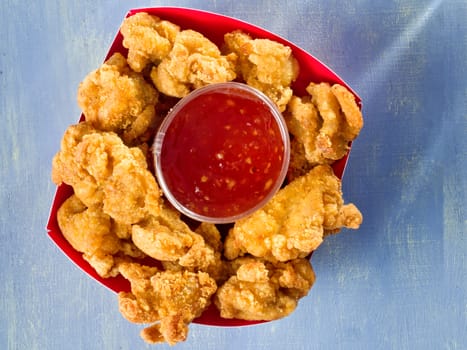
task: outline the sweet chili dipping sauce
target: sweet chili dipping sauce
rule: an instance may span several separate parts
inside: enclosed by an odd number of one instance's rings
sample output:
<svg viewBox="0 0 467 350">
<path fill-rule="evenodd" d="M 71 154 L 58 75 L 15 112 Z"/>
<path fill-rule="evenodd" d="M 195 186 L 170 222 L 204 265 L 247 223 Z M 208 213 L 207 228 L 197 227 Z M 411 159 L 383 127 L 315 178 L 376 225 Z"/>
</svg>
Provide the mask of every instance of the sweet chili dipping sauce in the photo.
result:
<svg viewBox="0 0 467 350">
<path fill-rule="evenodd" d="M 164 194 L 177 209 L 188 216 L 197 220 L 218 223 L 232 222 L 251 213 L 266 203 L 279 189 L 285 177 L 289 160 L 289 145 L 288 132 L 281 114 L 273 103 L 264 94 L 242 83 L 221 83 L 207 86 L 196 90 L 179 102 L 164 120 L 156 137 L 154 148 L 156 161 L 156 174 Z"/>
</svg>

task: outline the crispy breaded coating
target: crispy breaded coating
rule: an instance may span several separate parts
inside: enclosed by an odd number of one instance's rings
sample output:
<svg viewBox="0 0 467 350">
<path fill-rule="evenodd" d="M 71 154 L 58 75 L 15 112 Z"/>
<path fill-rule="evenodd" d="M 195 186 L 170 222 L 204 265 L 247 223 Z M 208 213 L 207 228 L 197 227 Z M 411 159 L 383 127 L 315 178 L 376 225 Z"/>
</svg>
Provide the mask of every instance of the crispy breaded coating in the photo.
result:
<svg viewBox="0 0 467 350">
<path fill-rule="evenodd" d="M 339 84 L 335 84 L 331 86 L 331 90 L 333 94 L 339 102 L 340 110 L 344 117 L 345 121 L 343 130 L 342 135 L 345 139 L 350 140 L 354 140 L 359 134 L 363 126 L 363 119 L 361 111 L 356 102 L 355 97 L 352 93 L 343 86 Z"/>
<path fill-rule="evenodd" d="M 287 104 L 293 93 L 290 84 L 297 78 L 299 71 L 299 66 L 297 61 L 293 56 L 290 47 L 268 39 L 253 39 L 247 34 L 241 31 L 234 31 L 224 35 L 227 52 L 234 53 L 238 56 L 237 74 L 248 84 L 258 89 L 264 93 L 275 102 L 281 112 L 285 110 Z"/>
<path fill-rule="evenodd" d="M 330 85 L 326 83 L 316 84 L 312 83 L 306 88 L 310 96 L 301 97 L 293 96 L 289 102 L 284 115 L 289 130 L 292 136 L 291 143 L 291 161 L 288 174 L 288 180 L 304 174 L 312 167 L 319 164 L 330 164 L 336 160 L 342 158 L 348 151 L 350 142 L 357 137 L 363 125 L 362 115 L 353 95 L 344 87 L 338 84 Z"/>
<path fill-rule="evenodd" d="M 327 164 L 333 162 L 325 158 L 317 147 L 315 141 L 322 123 L 317 110 L 311 100 L 310 96 L 302 98 L 296 96 L 292 96 L 288 104 L 287 109 L 283 115 L 289 131 L 292 136 L 290 143 L 290 160 L 287 178 L 291 181 L 295 178 L 306 174 L 314 165 L 321 164 Z"/>
<path fill-rule="evenodd" d="M 309 161 L 307 160 L 305 152 L 304 145 L 296 140 L 293 137 L 290 141 L 290 157 L 289 166 L 287 172 L 286 179 L 290 182 L 296 178 L 305 175 L 313 167 Z"/>
<path fill-rule="evenodd" d="M 314 142 L 319 133 L 322 123 L 322 121 L 315 106 L 311 101 L 311 97 L 307 97 L 301 98 L 293 95 L 288 105 L 286 113 L 284 115 L 289 131 L 294 137 L 294 141 L 304 146 L 304 155 L 307 161 L 313 165 L 329 163 L 329 160 L 324 157 Z"/>
<path fill-rule="evenodd" d="M 220 286 L 215 296 L 215 303 L 220 311 L 222 317 L 249 320 L 272 320 L 285 317 L 295 310 L 299 299 L 307 294 L 315 280 L 315 275 L 308 259 L 298 259 L 283 263 L 272 263 L 249 257 L 235 259 L 231 264 L 234 273 L 227 282 Z"/>
<path fill-rule="evenodd" d="M 196 229 L 195 232 L 203 237 L 206 243 L 212 247 L 215 251 L 222 251 L 223 247 L 222 238 L 220 233 L 218 229 L 214 224 L 202 222 Z"/>
<path fill-rule="evenodd" d="M 176 261 L 186 254 L 194 243 L 194 238 L 188 226 L 184 226 L 182 230 L 174 229 L 170 222 L 167 226 L 156 217 L 150 217 L 143 222 L 132 226 L 132 239 L 136 246 L 154 259 L 162 261 Z M 162 209 L 163 212 L 171 209 Z M 176 220 L 180 220 L 182 222 L 178 217 Z"/>
<path fill-rule="evenodd" d="M 157 215 L 160 211 L 160 191 L 155 179 L 144 164 L 142 167 L 132 156 L 121 160 L 114 166 L 112 174 L 104 183 L 102 187 L 104 192 L 103 207 L 105 212 L 120 223 L 130 225 L 139 222 L 150 215 Z M 135 151 L 140 149 L 134 148 Z"/>
<path fill-rule="evenodd" d="M 229 276 L 229 272 L 226 263 L 222 257 L 223 244 L 221 240 L 221 235 L 217 228 L 214 224 L 206 223 L 201 223 L 195 230 L 196 235 L 192 235 L 193 243 L 188 251 L 176 261 L 162 261 L 162 264 L 165 269 L 174 271 L 187 270 L 194 272 L 201 271 L 206 272 L 219 284 L 225 282 Z"/>
<path fill-rule="evenodd" d="M 112 220 L 108 215 L 103 212 L 101 207 L 97 206 L 87 208 L 74 194 L 62 204 L 57 213 L 57 218 L 59 226 L 66 240 L 71 244 L 73 248 L 82 253 L 85 260 L 89 262 L 99 275 L 104 278 L 114 276 L 119 273 L 116 267 L 117 262 L 125 256 L 137 257 L 141 258 L 145 255 L 135 247 L 130 241 L 120 239 L 113 230 Z"/>
<path fill-rule="evenodd" d="M 77 100 L 87 120 L 97 129 L 103 131 L 113 131 L 120 135 L 126 143 L 130 143 L 145 132 L 155 121 L 156 117 L 155 108 L 158 98 L 158 92 L 145 80 L 142 75 L 131 70 L 123 56 L 116 53 L 98 69 L 88 74 L 79 86 Z"/>
<path fill-rule="evenodd" d="M 159 271 L 155 268 L 148 267 L 133 263 L 123 263 L 118 266 L 121 273 L 131 284 L 131 293 L 119 292 L 119 305 L 120 311 L 125 318 L 132 322 L 139 323 L 155 323 L 142 330 L 141 335 L 144 340 L 150 343 L 166 342 L 173 345 L 186 339 L 188 332 L 188 325 L 206 309 L 211 303 L 211 297 L 217 289 L 215 281 L 206 273 L 201 272 L 195 273 L 187 271 Z"/>
<path fill-rule="evenodd" d="M 168 56 L 164 58 L 158 66 L 153 68 L 150 75 L 154 84 L 159 91 L 166 95 L 174 97 L 183 97 L 193 90 L 200 87 L 210 84 L 231 81 L 236 78 L 235 67 L 236 55 L 232 54 L 223 56 L 217 46 L 208 39 L 198 32 L 191 30 L 184 30 L 177 35 L 172 49 Z"/>
<path fill-rule="evenodd" d="M 122 276 L 131 283 L 131 292 L 120 292 L 118 296 L 119 302 L 119 308 L 123 316 L 129 321 L 135 323 L 151 323 L 159 320 L 158 305 L 158 301 L 153 290 L 149 279 L 159 271 L 156 267 L 146 266 L 134 263 L 122 263 L 118 265 L 118 269 Z"/>
<path fill-rule="evenodd" d="M 52 170 L 52 179 L 57 184 L 65 183 L 72 186 L 77 197 L 88 207 L 103 205 L 103 211 L 113 219 L 124 225 L 129 225 L 143 220 L 146 216 L 159 214 L 161 205 L 160 200 L 161 193 L 154 177 L 148 170 L 145 156 L 138 147 L 128 148 L 114 132 L 100 132 L 95 129 L 86 121 L 69 127 L 65 133 L 61 143 L 61 150 L 54 156 Z"/>
<path fill-rule="evenodd" d="M 222 243 L 220 241 L 220 235 L 214 225 L 204 224 L 202 228 L 198 228 L 197 232 L 192 231 L 189 227 L 180 217 L 180 213 L 174 209 L 164 205 L 158 216 L 150 217 L 143 222 L 132 226 L 132 239 L 136 246 L 148 255 L 157 260 L 164 262 L 166 267 L 170 267 L 171 270 L 175 270 L 177 264 L 181 268 L 196 272 L 199 271 L 207 272 L 216 280 L 221 279 L 224 274 L 224 267 L 221 258 Z M 206 241 L 203 235 L 207 237 Z"/>
<path fill-rule="evenodd" d="M 294 180 L 276 194 L 265 206 L 248 217 L 238 220 L 227 236 L 224 245 L 224 254 L 227 259 L 234 259 L 247 253 L 271 261 L 285 261 L 305 257 L 317 248 L 322 242 L 325 231 L 335 231 L 348 224 L 350 228 L 357 228 L 361 222 L 362 217 L 356 206 L 343 204 L 340 180 L 334 175 L 331 166 L 323 165 L 314 168 L 305 175 Z"/>
<path fill-rule="evenodd" d="M 103 197 L 102 191 L 100 191 L 95 179 L 81 162 L 83 157 L 78 154 L 77 147 L 82 141 L 84 136 L 96 131 L 90 124 L 84 122 L 68 127 L 62 138 L 60 151 L 56 153 L 52 161 L 52 168 L 51 177 L 53 182 L 58 185 L 65 183 L 72 186 L 76 195 L 87 206 L 99 205 L 102 201 Z"/>
<path fill-rule="evenodd" d="M 133 15 L 124 20 L 120 29 L 123 37 L 123 46 L 128 49 L 128 65 L 136 72 L 141 72 L 149 64 L 157 64 L 168 55 L 172 48 L 176 36 L 180 30 L 179 26 L 165 20 L 162 20 L 155 16 L 150 15 L 144 12 L 140 12 Z"/>
<path fill-rule="evenodd" d="M 349 91 L 342 86 L 337 84 L 332 86 L 328 83 L 310 83 L 306 91 L 311 95 L 313 103 L 317 109 L 322 120 L 321 127 L 319 133 L 316 137 L 316 146 L 325 158 L 336 160 L 341 158 L 347 153 L 349 146 L 349 142 L 357 137 L 363 125 L 363 119 L 354 97 Z"/>
</svg>

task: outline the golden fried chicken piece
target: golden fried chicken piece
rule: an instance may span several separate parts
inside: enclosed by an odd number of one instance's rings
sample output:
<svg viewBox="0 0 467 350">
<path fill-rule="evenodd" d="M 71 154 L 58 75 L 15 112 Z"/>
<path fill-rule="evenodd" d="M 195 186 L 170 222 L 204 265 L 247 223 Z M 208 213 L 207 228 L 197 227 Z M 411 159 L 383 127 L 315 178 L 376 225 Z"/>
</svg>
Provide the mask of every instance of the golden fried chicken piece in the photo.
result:
<svg viewBox="0 0 467 350">
<path fill-rule="evenodd" d="M 144 12 L 139 12 L 125 19 L 122 24 L 120 31 L 123 37 L 123 46 L 128 49 L 128 56 L 127 60 L 130 67 L 136 72 L 141 72 L 149 64 L 157 64 L 168 55 L 172 48 L 176 36 L 180 30 L 179 26 L 165 20 L 162 20 L 155 16 L 150 15 Z"/>
<path fill-rule="evenodd" d="M 54 157 L 52 161 L 52 171 L 51 176 L 54 183 L 58 185 L 65 183 L 72 186 L 79 199 L 84 202 L 86 206 L 98 205 L 102 202 L 103 194 L 99 189 L 95 179 L 81 162 L 82 158 L 77 151 L 77 147 L 82 141 L 84 136 L 96 131 L 89 123 L 84 122 L 68 127 L 62 138 L 60 151 Z"/>
<path fill-rule="evenodd" d="M 195 232 L 203 237 L 206 243 L 207 244 L 212 247 L 215 251 L 222 251 L 223 247 L 222 238 L 220 233 L 218 229 L 215 225 L 210 223 L 203 222 L 196 228 Z"/>
<path fill-rule="evenodd" d="M 103 203 L 104 211 L 117 221 L 124 224 L 130 225 L 138 222 L 150 215 L 158 214 L 160 211 L 160 191 L 155 179 L 147 168 L 146 164 L 142 167 L 134 158 L 128 157 L 129 158 L 123 159 L 114 166 L 112 174 L 102 185 L 104 196 Z M 140 149 L 134 148 L 135 151 Z"/>
<path fill-rule="evenodd" d="M 292 136 L 290 143 L 290 162 L 287 177 L 290 182 L 294 179 L 307 173 L 314 165 L 331 163 L 331 160 L 325 158 L 320 150 L 316 147 L 316 138 L 322 123 L 319 116 L 316 108 L 311 101 L 311 96 L 301 98 L 296 96 L 292 96 L 288 104 L 287 109 L 283 115 L 287 125 L 288 129 Z"/>
<path fill-rule="evenodd" d="M 218 288 L 214 301 L 219 310 L 222 317 L 249 320 L 272 320 L 287 316 L 295 310 L 299 299 L 307 294 L 315 280 L 315 275 L 308 259 L 298 259 L 283 263 L 271 263 L 256 258 L 247 257 L 235 259 L 231 264 L 231 268 L 235 271 L 228 281 Z"/>
<path fill-rule="evenodd" d="M 294 96 L 290 99 L 284 116 L 289 130 L 292 135 L 291 146 L 291 160 L 288 177 L 289 180 L 304 174 L 315 165 L 322 164 L 329 164 L 343 157 L 349 149 L 349 142 L 357 137 L 363 125 L 362 115 L 353 95 L 344 87 L 338 84 L 331 86 L 327 83 L 316 84 L 312 83 L 306 88 L 310 95 L 302 98 Z"/>
<path fill-rule="evenodd" d="M 150 75 L 153 82 L 159 91 L 166 95 L 174 97 L 184 97 L 192 90 L 209 84 L 225 82 L 236 79 L 235 67 L 236 55 L 232 54 L 223 56 L 217 46 L 201 34 L 192 30 L 184 30 L 177 35 L 172 49 L 168 56 L 162 60 L 158 66 L 153 68 Z"/>
<path fill-rule="evenodd" d="M 296 178 L 304 175 L 312 169 L 312 165 L 306 158 L 305 150 L 304 145 L 299 142 L 295 139 L 291 137 L 290 144 L 290 159 L 286 177 L 289 183 Z"/>
<path fill-rule="evenodd" d="M 154 259 L 162 261 L 176 261 L 186 254 L 194 243 L 194 238 L 188 227 L 182 229 L 184 230 L 174 230 L 169 223 L 167 226 L 155 217 L 148 217 L 145 221 L 132 226 L 132 239 L 136 246 Z M 163 212 L 169 209 L 162 209 Z"/>
<path fill-rule="evenodd" d="M 121 225 L 130 225 L 142 220 L 147 216 L 160 214 L 160 190 L 153 175 L 149 172 L 144 154 L 138 147 L 128 148 L 114 132 L 99 132 L 92 127 L 89 122 L 83 122 L 69 127 L 65 133 L 61 143 L 61 150 L 54 156 L 52 170 L 52 179 L 57 184 L 65 183 L 72 186 L 77 197 L 88 207 L 103 204 L 103 211 Z"/>
<path fill-rule="evenodd" d="M 353 204 L 344 205 L 342 197 L 340 180 L 334 175 L 331 166 L 321 165 L 315 167 L 305 175 L 294 180 L 276 194 L 265 206 L 248 217 L 238 220 L 227 236 L 224 245 L 224 254 L 227 259 L 234 259 L 247 253 L 272 261 L 284 261 L 307 256 L 321 244 L 326 231 L 335 231 L 343 227 L 358 228 L 362 220 L 361 214 Z"/>
<path fill-rule="evenodd" d="M 87 120 L 97 129 L 103 131 L 113 131 L 120 135 L 126 143 L 130 143 L 143 134 L 155 123 L 156 116 L 155 108 L 158 98 L 158 94 L 151 84 L 147 83 L 142 75 L 131 70 L 128 66 L 125 58 L 120 53 L 115 53 L 98 69 L 88 74 L 79 86 L 77 100 Z"/>
<path fill-rule="evenodd" d="M 295 141 L 303 146 L 304 150 L 304 155 L 307 161 L 313 165 L 329 163 L 330 160 L 326 159 L 317 147 L 315 142 L 322 124 L 322 122 L 317 109 L 312 102 L 310 96 L 302 98 L 293 95 L 287 107 L 287 111 L 284 115 L 289 131 L 294 137 L 293 141 Z"/>
<path fill-rule="evenodd" d="M 193 243 L 187 252 L 177 260 L 172 261 L 166 260 L 162 262 L 163 267 L 167 270 L 175 271 L 186 270 L 194 272 L 200 271 L 208 273 L 218 284 L 225 282 L 230 275 L 226 263 L 222 258 L 221 253 L 223 249 L 223 244 L 221 240 L 221 236 L 218 230 L 214 224 L 206 223 L 201 223 L 195 231 L 196 235 L 192 235 Z"/>
<path fill-rule="evenodd" d="M 297 78 L 299 71 L 299 66 L 297 60 L 292 56 L 292 51 L 289 47 L 277 42 L 266 39 L 253 39 L 247 34 L 239 30 L 225 34 L 224 38 L 228 52 L 235 53 L 238 57 L 238 66 L 237 71 L 239 75 L 248 84 L 258 89 L 264 93 L 275 102 L 281 112 L 285 110 L 287 104 L 293 93 L 290 84 Z"/>
<path fill-rule="evenodd" d="M 363 119 L 354 97 L 345 87 L 337 84 L 331 86 L 327 83 L 319 83 L 321 84 L 310 83 L 306 91 L 311 95 L 313 103 L 317 109 L 322 120 L 322 124 L 316 139 L 316 147 L 322 152 L 323 156 L 329 159 L 336 160 L 341 158 L 348 152 L 348 143 L 357 137 L 363 125 Z"/>
<path fill-rule="evenodd" d="M 131 241 L 120 239 L 114 231 L 111 218 L 103 212 L 101 207 L 95 206 L 88 208 L 73 194 L 62 204 L 57 213 L 57 218 L 59 226 L 65 238 L 72 246 L 76 250 L 83 253 L 83 257 L 96 271 L 100 276 L 105 278 L 117 275 L 118 271 L 116 267 L 118 261 L 127 257 L 133 257 L 140 258 L 145 255 L 135 247 Z"/>
<path fill-rule="evenodd" d="M 352 93 L 343 86 L 338 84 L 331 85 L 331 90 L 333 94 L 337 99 L 339 103 L 341 112 L 344 116 L 345 122 L 343 130 L 343 137 L 349 140 L 354 140 L 359 134 L 363 126 L 363 119 L 361 111 L 356 102 L 355 97 Z"/>
<path fill-rule="evenodd" d="M 166 342 L 173 345 L 186 339 L 188 331 L 188 325 L 206 309 L 210 304 L 211 297 L 217 289 L 215 281 L 206 273 L 201 272 L 195 273 L 187 271 L 159 271 L 155 268 L 144 266 L 134 263 L 121 263 L 119 267 L 120 273 L 131 282 L 131 293 L 119 292 L 119 309 L 123 316 L 128 320 L 135 323 L 155 323 L 142 330 L 141 335 L 144 340 L 150 343 Z"/>
<path fill-rule="evenodd" d="M 136 323 L 151 323 L 159 320 L 158 305 L 158 301 L 152 288 L 150 278 L 158 272 L 160 271 L 155 267 L 146 266 L 135 263 L 122 263 L 118 265 L 118 270 L 124 278 L 130 281 L 131 285 L 131 292 L 120 292 L 118 296 L 119 302 L 119 308 L 124 317 L 131 322 Z"/>
<path fill-rule="evenodd" d="M 222 244 L 220 240 L 220 234 L 215 232 L 215 225 L 209 226 L 205 224 L 194 233 L 180 217 L 180 213 L 164 204 L 161 211 L 158 216 L 150 217 L 143 222 L 132 226 L 132 239 L 136 246 L 148 255 L 157 260 L 164 262 L 164 267 L 174 270 L 187 269 L 191 271 L 200 271 L 207 272 L 217 280 L 223 276 L 224 270 L 223 262 L 221 260 L 221 254 Z M 202 237 L 205 236 L 206 240 Z"/>
</svg>

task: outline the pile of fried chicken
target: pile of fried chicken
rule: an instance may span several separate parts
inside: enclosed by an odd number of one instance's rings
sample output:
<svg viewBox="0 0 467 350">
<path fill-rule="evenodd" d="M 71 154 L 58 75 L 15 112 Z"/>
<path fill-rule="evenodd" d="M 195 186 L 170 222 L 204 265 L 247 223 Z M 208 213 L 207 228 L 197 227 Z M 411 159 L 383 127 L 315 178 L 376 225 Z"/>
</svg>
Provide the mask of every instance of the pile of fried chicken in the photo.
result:
<svg viewBox="0 0 467 350">
<path fill-rule="evenodd" d="M 127 58 L 117 52 L 83 80 L 78 89 L 78 103 L 86 119 L 68 128 L 62 138 L 60 151 L 53 158 L 52 179 L 58 185 L 65 183 L 72 187 L 75 193 L 63 203 L 57 214 L 59 226 L 65 238 L 104 279 L 121 275 L 131 283 L 131 292 L 120 292 L 118 298 L 119 308 L 123 316 L 131 322 L 149 324 L 141 332 L 142 339 L 151 343 L 167 342 L 172 345 L 186 339 L 189 324 L 214 302 L 222 317 L 249 320 L 274 320 L 290 314 L 296 307 L 299 299 L 307 295 L 316 278 L 308 258 L 327 235 L 345 228 L 357 229 L 362 221 L 362 215 L 354 204 L 344 204 L 340 181 L 334 174 L 330 164 L 344 156 L 363 125 L 362 115 L 353 94 L 341 85 L 309 82 L 306 96 L 295 96 L 291 86 L 301 69 L 288 46 L 266 39 L 256 39 L 238 30 L 225 34 L 221 49 L 200 33 L 192 30 L 183 30 L 175 24 L 143 12 L 129 17 L 122 23 L 123 46 L 128 49 Z M 291 160 L 285 186 L 260 210 L 234 223 L 226 233 L 221 233 L 215 224 L 187 222 L 166 200 L 155 179 L 150 145 L 161 121 L 174 103 L 195 89 L 209 84 L 236 80 L 260 90 L 276 103 L 286 120 L 291 137 Z M 149 257 L 158 262 L 150 266 L 143 264 Z"/>
</svg>

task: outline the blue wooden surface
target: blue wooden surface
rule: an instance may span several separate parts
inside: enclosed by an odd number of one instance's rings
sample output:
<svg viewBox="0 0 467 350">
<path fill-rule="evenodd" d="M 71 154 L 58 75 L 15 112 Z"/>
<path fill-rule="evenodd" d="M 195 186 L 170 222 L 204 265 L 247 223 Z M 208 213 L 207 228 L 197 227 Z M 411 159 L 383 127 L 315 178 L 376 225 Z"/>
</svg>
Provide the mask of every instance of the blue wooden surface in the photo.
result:
<svg viewBox="0 0 467 350">
<path fill-rule="evenodd" d="M 312 257 L 318 281 L 294 314 L 282 320 L 251 327 L 227 329 L 193 325 L 188 340 L 175 348 L 187 349 L 467 349 L 467 213 L 466 187 L 467 161 L 467 2 L 463 0 L 403 1 L 358 0 L 344 6 L 343 1 L 271 1 L 267 0 L 205 1 L 41 1 L 31 2 L 7 0 L 0 3 L 0 159 L 0 349 L 150 349 L 138 336 L 140 327 L 128 323 L 118 313 L 116 295 L 89 278 L 72 264 L 49 240 L 44 229 L 55 187 L 50 180 L 50 164 L 64 130 L 78 119 L 79 111 L 75 99 L 77 86 L 86 74 L 100 64 L 128 7 L 176 5 L 209 10 L 246 20 L 283 36 L 315 55 L 343 77 L 361 95 L 366 123 L 360 138 L 355 142 L 343 184 L 346 199 L 357 204 L 364 213 L 364 223 L 358 232 L 346 231 L 327 240 Z"/>
</svg>

